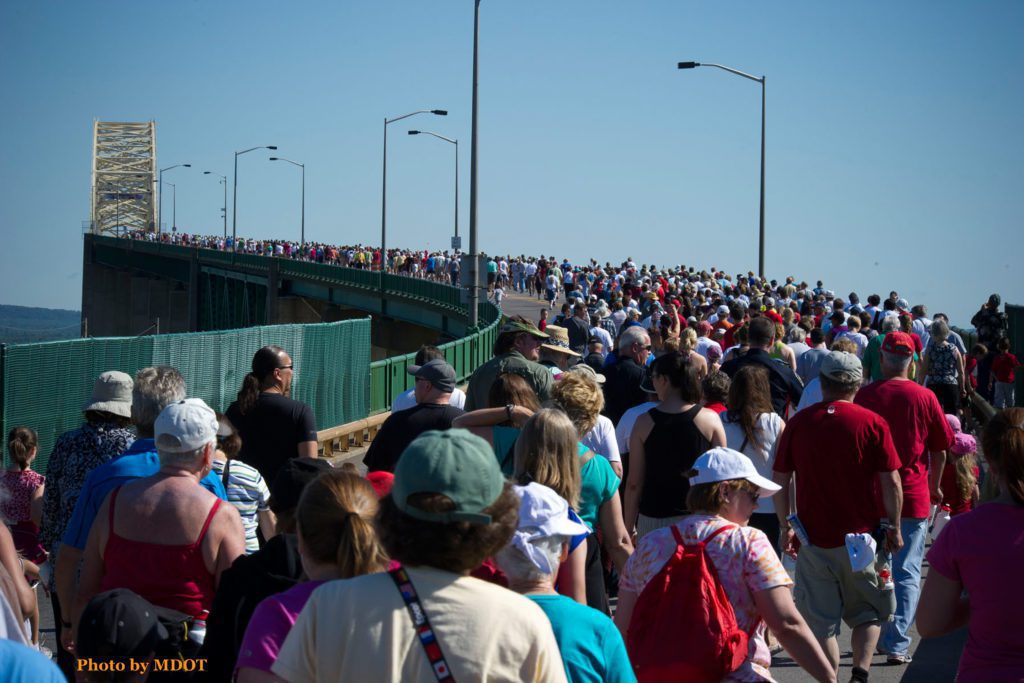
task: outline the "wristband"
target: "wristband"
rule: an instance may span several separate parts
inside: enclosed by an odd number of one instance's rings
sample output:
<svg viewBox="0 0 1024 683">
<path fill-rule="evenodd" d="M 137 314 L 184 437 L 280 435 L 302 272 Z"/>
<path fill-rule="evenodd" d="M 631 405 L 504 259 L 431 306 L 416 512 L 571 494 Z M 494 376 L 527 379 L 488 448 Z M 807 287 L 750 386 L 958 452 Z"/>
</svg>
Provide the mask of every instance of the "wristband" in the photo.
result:
<svg viewBox="0 0 1024 683">
<path fill-rule="evenodd" d="M 505 409 L 506 415 L 508 420 L 512 421 L 512 413 L 514 406 L 514 404 L 510 403 L 505 405 Z"/>
</svg>

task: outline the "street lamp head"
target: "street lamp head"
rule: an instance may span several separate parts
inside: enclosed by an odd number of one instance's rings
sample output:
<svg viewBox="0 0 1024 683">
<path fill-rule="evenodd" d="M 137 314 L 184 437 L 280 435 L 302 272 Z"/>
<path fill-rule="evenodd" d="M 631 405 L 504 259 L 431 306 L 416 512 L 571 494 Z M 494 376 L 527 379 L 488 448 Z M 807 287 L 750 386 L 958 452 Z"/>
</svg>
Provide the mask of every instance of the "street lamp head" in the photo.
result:
<svg viewBox="0 0 1024 683">
<path fill-rule="evenodd" d="M 192 164 L 189 164 L 185 163 L 187 164 L 182 164 L 183 167 L 189 167 L 190 169 L 191 165 Z"/>
<path fill-rule="evenodd" d="M 276 161 L 280 159 L 277 157 L 271 157 L 270 156 L 269 161 Z"/>
<path fill-rule="evenodd" d="M 420 134 L 421 131 L 417 130 L 410 130 L 409 132 L 408 130 L 408 135 L 416 135 Z"/>
<path fill-rule="evenodd" d="M 431 110 L 430 113 L 441 116 L 447 116 L 448 114 L 447 110 L 441 110 L 437 109 L 435 110 Z"/>
<path fill-rule="evenodd" d="M 700 66 L 701 64 L 698 62 L 689 61 L 687 62 L 678 62 L 678 69 L 692 69 Z"/>
<path fill-rule="evenodd" d="M 279 148 L 276 146 L 266 146 L 266 149 L 272 150 L 276 150 Z"/>
</svg>

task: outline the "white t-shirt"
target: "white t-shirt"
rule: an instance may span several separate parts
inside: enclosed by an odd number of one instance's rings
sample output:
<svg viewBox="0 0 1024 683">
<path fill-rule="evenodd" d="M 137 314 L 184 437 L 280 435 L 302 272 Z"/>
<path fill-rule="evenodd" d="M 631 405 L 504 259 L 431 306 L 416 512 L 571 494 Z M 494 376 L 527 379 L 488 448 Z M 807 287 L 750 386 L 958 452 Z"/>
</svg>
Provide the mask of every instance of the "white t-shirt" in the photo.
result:
<svg viewBox="0 0 1024 683">
<path fill-rule="evenodd" d="M 417 635 L 411 617 L 394 582 L 386 572 L 327 582 L 314 591 L 283 644 L 272 672 L 292 683 L 356 681 L 436 683 L 437 679 Z M 455 681 L 508 681 L 565 682 L 566 672 L 549 622 L 543 611 L 529 599 L 494 584 L 432 568 L 406 567 Z"/>
<path fill-rule="evenodd" d="M 615 433 L 620 453 L 629 453 L 629 441 L 632 430 L 638 417 L 657 405 L 657 401 L 649 401 L 628 409 L 623 414 L 615 428 Z"/>
<path fill-rule="evenodd" d="M 615 427 L 609 418 L 603 415 L 599 415 L 596 425 L 579 441 L 597 454 L 604 456 L 610 462 L 621 462 L 620 450 L 616 438 Z"/>
<path fill-rule="evenodd" d="M 751 460 L 761 476 L 771 479 L 779 436 L 784 426 L 783 420 L 774 412 L 760 414 L 758 418 L 756 434 L 760 437 L 756 442 L 749 440 L 744 444 L 746 437 L 740 421 L 729 422 L 727 412 L 721 415 L 728 448 L 741 452 Z M 760 498 L 756 513 L 774 513 L 773 496 Z"/>
<path fill-rule="evenodd" d="M 416 401 L 414 394 L 414 389 L 410 389 L 396 396 L 392 403 L 391 412 L 396 412 L 415 407 Z M 466 397 L 465 393 L 461 389 L 455 388 L 449 398 L 449 405 L 460 409 L 464 409 Z"/>
</svg>

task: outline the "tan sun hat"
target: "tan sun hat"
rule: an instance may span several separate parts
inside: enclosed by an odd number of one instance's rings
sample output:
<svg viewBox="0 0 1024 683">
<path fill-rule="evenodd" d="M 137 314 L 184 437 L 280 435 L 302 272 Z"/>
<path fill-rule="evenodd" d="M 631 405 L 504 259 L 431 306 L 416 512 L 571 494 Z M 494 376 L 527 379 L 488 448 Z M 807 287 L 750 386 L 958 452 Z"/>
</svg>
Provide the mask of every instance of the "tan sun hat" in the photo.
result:
<svg viewBox="0 0 1024 683">
<path fill-rule="evenodd" d="M 582 355 L 570 349 L 569 344 L 569 336 L 566 328 L 555 325 L 547 325 L 544 332 L 550 337 L 540 347 L 559 352 L 575 357 Z"/>
<path fill-rule="evenodd" d="M 82 408 L 83 411 L 101 411 L 127 418 L 131 417 L 133 381 L 132 377 L 124 372 L 116 371 L 102 372 L 95 381 L 91 397 Z"/>
</svg>

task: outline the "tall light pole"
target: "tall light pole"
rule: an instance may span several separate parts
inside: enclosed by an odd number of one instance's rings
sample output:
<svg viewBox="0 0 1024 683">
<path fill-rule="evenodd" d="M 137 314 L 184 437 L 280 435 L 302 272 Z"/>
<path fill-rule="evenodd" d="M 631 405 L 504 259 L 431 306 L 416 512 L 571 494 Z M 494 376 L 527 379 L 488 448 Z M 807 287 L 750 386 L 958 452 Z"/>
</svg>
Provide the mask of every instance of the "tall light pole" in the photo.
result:
<svg viewBox="0 0 1024 683">
<path fill-rule="evenodd" d="M 224 237 L 226 240 L 227 234 L 227 216 L 226 212 L 227 196 L 227 180 L 226 176 L 209 171 L 203 171 L 204 175 L 211 174 L 222 179 L 218 182 L 224 186 L 224 195 L 222 213 Z"/>
<path fill-rule="evenodd" d="M 164 172 L 175 168 L 182 167 L 190 168 L 191 164 L 187 163 L 185 164 L 177 164 L 159 170 L 158 176 L 159 182 L 159 200 L 157 224 L 157 232 L 160 232 L 161 223 L 163 218 L 162 211 L 162 189 L 163 185 L 162 180 L 162 175 Z"/>
<path fill-rule="evenodd" d="M 762 87 L 761 110 L 761 150 L 760 173 L 760 202 L 758 276 L 764 278 L 765 246 L 765 118 L 766 76 L 757 77 L 730 67 L 712 63 L 688 62 L 678 62 L 678 69 L 691 69 L 702 66 L 717 68 L 759 83 Z"/>
<path fill-rule="evenodd" d="M 305 198 L 305 165 L 301 163 L 284 158 L 278 157 L 270 157 L 268 161 L 284 161 L 293 165 L 301 168 L 302 180 L 301 221 L 301 237 L 300 246 L 305 247 L 304 228 Z"/>
<path fill-rule="evenodd" d="M 260 149 L 277 150 L 277 146 L 258 146 L 240 151 L 234 152 L 234 171 L 233 194 L 232 238 L 232 251 L 236 251 L 237 237 L 237 179 L 238 157 L 243 154 Z"/>
<path fill-rule="evenodd" d="M 478 117 L 478 49 L 480 0 L 474 0 L 473 66 L 472 71 L 471 130 L 470 206 L 469 227 L 470 233 L 469 244 L 470 280 L 468 325 L 470 329 L 476 328 L 478 324 L 478 307 L 479 297 L 478 278 L 477 213 L 477 179 L 478 165 L 477 161 Z"/>
<path fill-rule="evenodd" d="M 170 183 L 166 183 L 172 188 L 172 232 L 176 232 L 176 184 L 168 182 Z"/>
<path fill-rule="evenodd" d="M 387 186 L 386 182 L 387 170 L 387 125 L 409 117 L 420 114 L 431 114 L 441 116 L 446 116 L 448 112 L 445 110 L 435 109 L 433 110 L 419 110 L 390 119 L 384 118 L 383 160 L 382 171 L 382 208 L 381 231 L 381 272 L 386 271 L 387 264 L 386 245 L 386 192 Z M 381 281 L 383 288 L 383 277 Z"/>
<path fill-rule="evenodd" d="M 449 138 L 430 131 L 409 130 L 407 134 L 412 135 L 426 134 L 454 145 L 455 159 L 455 179 L 454 202 L 454 236 L 458 239 L 458 227 L 459 223 L 458 219 L 459 199 L 459 167 L 458 140 Z"/>
</svg>

